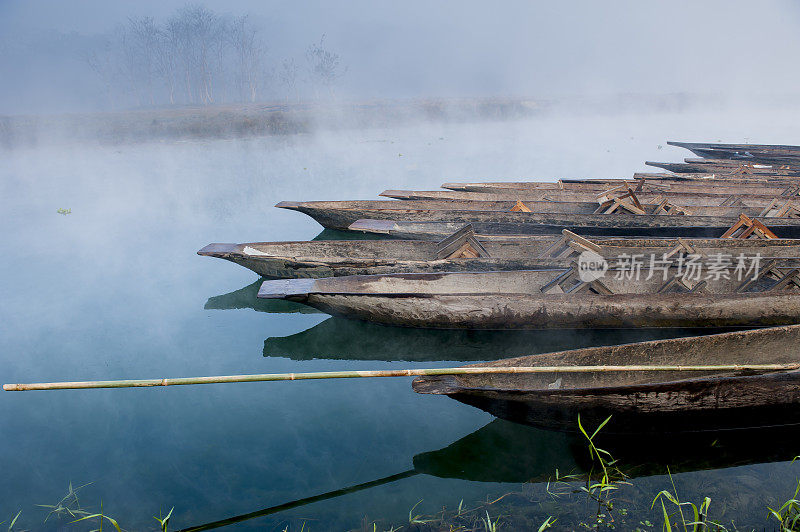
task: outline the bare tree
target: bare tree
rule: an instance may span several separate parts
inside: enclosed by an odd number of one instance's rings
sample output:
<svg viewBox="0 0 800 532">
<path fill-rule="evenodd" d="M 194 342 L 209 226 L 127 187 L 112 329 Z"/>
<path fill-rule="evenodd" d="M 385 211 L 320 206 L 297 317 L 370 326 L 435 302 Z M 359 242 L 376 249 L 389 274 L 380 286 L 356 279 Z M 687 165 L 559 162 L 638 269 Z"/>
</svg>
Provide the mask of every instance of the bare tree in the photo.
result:
<svg viewBox="0 0 800 532">
<path fill-rule="evenodd" d="M 298 69 L 294 60 L 295 59 L 284 59 L 279 70 L 279 77 L 286 90 L 286 96 L 287 102 L 293 94 L 299 101 L 299 95 L 297 83 L 298 79 Z"/>
<path fill-rule="evenodd" d="M 176 54 L 184 80 L 187 97 L 190 103 L 198 101 L 208 104 L 214 102 L 214 76 L 212 70 L 212 64 L 215 60 L 218 48 L 221 44 L 224 31 L 224 22 L 214 13 L 201 6 L 189 5 L 179 9 L 167 23 L 167 33 L 175 44 L 177 50 Z"/>
<path fill-rule="evenodd" d="M 124 57 L 123 65 L 129 81 L 129 87 L 139 100 L 139 86 L 143 85 L 151 106 L 155 104 L 154 81 L 158 74 L 158 53 L 160 37 L 160 31 L 152 17 L 143 17 L 137 18 L 131 17 L 122 32 L 122 46 Z"/>
<path fill-rule="evenodd" d="M 258 35 L 258 30 L 251 22 L 249 16 L 245 15 L 234 19 L 229 26 L 228 38 L 236 58 L 236 80 L 241 98 L 252 102 L 256 101 L 265 50 L 265 47 Z"/>
<path fill-rule="evenodd" d="M 319 42 L 311 45 L 306 52 L 306 58 L 308 63 L 309 73 L 309 78 L 316 94 L 318 97 L 317 87 L 321 86 L 327 88 L 331 97 L 333 94 L 333 87 L 338 79 L 342 77 L 346 71 L 346 68 L 342 68 L 339 55 L 326 49 L 324 46 L 325 35 L 323 34 Z"/>
<path fill-rule="evenodd" d="M 248 16 L 229 18 L 220 16 L 202 6 L 189 4 L 177 10 L 161 25 L 151 17 L 132 17 L 110 37 L 103 49 L 98 49 L 86 54 L 86 60 L 106 86 L 109 95 L 121 101 L 121 94 L 138 104 L 147 103 L 154 105 L 161 101 L 209 104 L 224 101 L 228 98 L 254 102 L 275 69 L 265 65 L 266 46 L 260 36 L 259 29 Z M 284 68 L 283 79 L 291 91 L 297 90 L 297 69 L 292 61 Z"/>
<path fill-rule="evenodd" d="M 98 77 L 101 81 L 109 101 L 110 108 L 115 108 L 117 101 L 115 91 L 115 86 L 119 77 L 118 59 L 119 53 L 111 39 L 105 39 L 100 49 L 91 51 L 86 54 L 84 58 L 89 67 Z"/>
</svg>

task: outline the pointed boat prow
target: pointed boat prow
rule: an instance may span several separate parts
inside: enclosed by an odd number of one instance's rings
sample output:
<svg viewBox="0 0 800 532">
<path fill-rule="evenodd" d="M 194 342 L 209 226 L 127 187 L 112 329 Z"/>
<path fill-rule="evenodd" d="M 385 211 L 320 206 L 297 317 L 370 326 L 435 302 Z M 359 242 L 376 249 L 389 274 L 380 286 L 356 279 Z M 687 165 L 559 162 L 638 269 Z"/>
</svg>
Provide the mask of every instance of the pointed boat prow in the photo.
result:
<svg viewBox="0 0 800 532">
<path fill-rule="evenodd" d="M 291 201 L 281 201 L 275 205 L 276 208 L 280 208 L 292 210 L 299 210 L 299 208 L 303 202 Z"/>
<path fill-rule="evenodd" d="M 379 195 L 383 197 L 387 197 L 395 199 L 412 199 L 414 196 L 414 192 L 406 190 L 394 190 L 390 189 L 382 192 Z"/>
<path fill-rule="evenodd" d="M 467 183 L 442 183 L 441 188 L 450 190 L 459 191 L 464 191 L 468 190 Z"/>
<path fill-rule="evenodd" d="M 391 231 L 396 229 L 396 222 L 391 220 L 359 219 L 348 226 L 348 229 L 354 231 L 365 231 L 373 233 L 382 233 L 389 234 Z"/>
<path fill-rule="evenodd" d="M 257 297 L 263 299 L 284 299 L 290 297 L 295 300 L 306 296 L 314 290 L 315 279 L 302 278 L 300 279 L 291 279 L 269 280 L 263 282 L 259 290 Z"/>
<path fill-rule="evenodd" d="M 239 251 L 239 245 L 232 243 L 212 243 L 197 251 L 197 255 L 206 256 L 211 256 L 213 257 L 224 258 L 230 254 Z"/>
</svg>

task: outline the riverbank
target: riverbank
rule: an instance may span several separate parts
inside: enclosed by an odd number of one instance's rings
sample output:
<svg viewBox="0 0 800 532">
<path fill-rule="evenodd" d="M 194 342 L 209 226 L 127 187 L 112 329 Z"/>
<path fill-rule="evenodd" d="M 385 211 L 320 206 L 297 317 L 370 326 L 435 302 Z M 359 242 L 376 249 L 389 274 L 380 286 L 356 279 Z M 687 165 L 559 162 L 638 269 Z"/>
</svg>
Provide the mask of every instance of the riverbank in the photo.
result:
<svg viewBox="0 0 800 532">
<path fill-rule="evenodd" d="M 111 112 L 41 115 L 0 116 L 0 147 L 11 148 L 61 143 L 88 142 L 114 144 L 160 140 L 236 138 L 307 133 L 317 130 L 358 129 L 401 126 L 420 121 L 450 123 L 501 121 L 526 119 L 556 112 L 587 112 L 594 113 L 642 111 L 679 111 L 699 105 L 710 105 L 714 100 L 710 97 L 682 94 L 667 94 L 658 96 L 620 95 L 592 98 L 564 98 L 556 100 L 517 98 L 478 98 L 456 99 L 392 100 L 356 102 L 244 104 L 196 107 L 170 107 Z"/>
</svg>

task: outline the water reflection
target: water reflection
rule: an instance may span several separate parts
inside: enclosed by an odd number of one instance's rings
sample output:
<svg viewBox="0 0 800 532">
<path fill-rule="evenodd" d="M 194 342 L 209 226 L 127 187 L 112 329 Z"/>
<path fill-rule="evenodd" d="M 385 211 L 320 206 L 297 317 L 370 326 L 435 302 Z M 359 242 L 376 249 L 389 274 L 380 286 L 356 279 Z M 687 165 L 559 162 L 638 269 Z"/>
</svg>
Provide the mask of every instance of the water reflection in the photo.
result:
<svg viewBox="0 0 800 532">
<path fill-rule="evenodd" d="M 710 333 L 704 329 L 649 329 L 567 330 L 559 331 L 545 330 L 511 331 L 429 330 L 386 326 L 361 321 L 332 317 L 304 331 L 287 336 L 277 336 L 266 338 L 262 355 L 286 357 L 294 360 L 329 359 L 343 360 L 424 361 L 477 361 L 604 345 L 611 345 Z"/>
<path fill-rule="evenodd" d="M 260 299 L 256 297 L 262 282 L 261 278 L 253 283 L 242 288 L 225 294 L 209 297 L 203 309 L 223 310 L 242 309 L 252 309 L 258 312 L 275 313 L 300 313 L 307 314 L 322 313 L 319 310 L 302 304 L 284 300 L 278 300 Z"/>
<path fill-rule="evenodd" d="M 574 433 L 553 432 L 495 419 L 481 428 L 443 448 L 415 455 L 412 460 L 413 468 L 396 474 L 208 523 L 187 528 L 179 532 L 197 532 L 226 526 L 392 483 L 420 474 L 437 477 L 488 483 L 541 483 L 553 480 L 557 469 L 561 475 L 567 474 L 583 476 L 591 473 L 592 467 L 585 439 Z M 800 426 L 792 425 L 756 431 L 732 431 L 715 434 L 691 434 L 669 439 L 649 436 L 622 439 L 599 434 L 596 444 L 610 450 L 632 482 L 645 477 L 789 460 L 797 452 L 796 443 L 800 433 Z"/>
</svg>

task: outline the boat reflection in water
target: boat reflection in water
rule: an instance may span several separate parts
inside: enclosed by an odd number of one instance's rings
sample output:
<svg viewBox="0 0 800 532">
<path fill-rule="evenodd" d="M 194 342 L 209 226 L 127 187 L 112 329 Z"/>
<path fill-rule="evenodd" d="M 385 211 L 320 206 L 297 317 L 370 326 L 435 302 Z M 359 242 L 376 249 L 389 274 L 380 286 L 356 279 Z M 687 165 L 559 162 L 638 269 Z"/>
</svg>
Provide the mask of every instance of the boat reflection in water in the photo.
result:
<svg viewBox="0 0 800 532">
<path fill-rule="evenodd" d="M 266 300 L 257 298 L 258 290 L 264 279 L 259 279 L 253 283 L 233 292 L 216 296 L 210 297 L 204 305 L 204 309 L 209 310 L 218 310 L 251 309 L 259 312 L 276 313 L 301 313 L 308 314 L 321 312 L 313 308 L 297 303 L 281 300 Z"/>
<path fill-rule="evenodd" d="M 185 528 L 181 532 L 195 532 L 222 527 L 395 482 L 417 475 L 426 475 L 480 482 L 499 483 L 544 483 L 554 479 L 556 470 L 563 474 L 587 475 L 592 468 L 585 438 L 574 433 L 554 432 L 496 419 L 476 431 L 441 449 L 418 454 L 412 458 L 413 468 L 397 474 L 201 525 Z M 632 482 L 646 477 L 727 468 L 745 465 L 787 461 L 797 454 L 797 442 L 800 435 L 800 426 L 785 426 L 753 431 L 731 431 L 714 434 L 704 433 L 683 434 L 672 438 L 649 436 L 623 439 L 601 433 L 595 440 L 600 447 L 610 450 Z"/>
<path fill-rule="evenodd" d="M 594 346 L 613 345 L 650 340 L 708 334 L 708 329 L 653 328 L 649 329 L 619 329 L 535 330 L 494 331 L 478 330 L 432 330 L 385 326 L 368 322 L 332 317 L 308 329 L 292 335 L 266 338 L 262 355 L 285 357 L 295 360 L 308 360 L 316 358 L 345 360 L 422 361 L 478 361 Z"/>
</svg>

